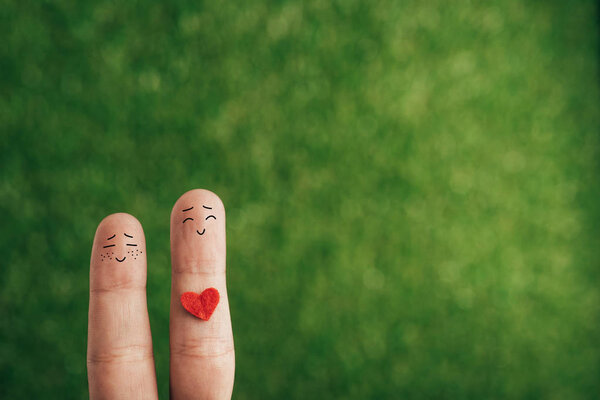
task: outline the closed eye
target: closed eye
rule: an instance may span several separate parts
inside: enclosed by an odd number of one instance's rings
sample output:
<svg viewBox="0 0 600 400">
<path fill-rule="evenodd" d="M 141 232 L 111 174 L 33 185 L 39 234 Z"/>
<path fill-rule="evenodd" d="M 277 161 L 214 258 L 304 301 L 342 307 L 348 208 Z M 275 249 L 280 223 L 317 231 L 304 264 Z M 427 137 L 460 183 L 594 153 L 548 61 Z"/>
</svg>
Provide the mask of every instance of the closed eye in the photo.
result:
<svg viewBox="0 0 600 400">
<path fill-rule="evenodd" d="M 205 220 L 207 220 L 212 217 L 212 218 L 216 220 L 216 217 L 214 215 L 210 215 L 206 217 Z"/>
<path fill-rule="evenodd" d="M 183 223 L 184 223 L 189 220 L 193 220 L 194 219 L 189 217 L 185 219 L 184 219 Z"/>
</svg>

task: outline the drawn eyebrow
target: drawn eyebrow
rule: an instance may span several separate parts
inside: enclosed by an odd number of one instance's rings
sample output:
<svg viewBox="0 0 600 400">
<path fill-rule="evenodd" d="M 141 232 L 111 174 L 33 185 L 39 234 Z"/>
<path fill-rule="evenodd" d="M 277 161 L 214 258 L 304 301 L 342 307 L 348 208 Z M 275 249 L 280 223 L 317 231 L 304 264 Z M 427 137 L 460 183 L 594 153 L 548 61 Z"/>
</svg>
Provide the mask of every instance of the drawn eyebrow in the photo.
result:
<svg viewBox="0 0 600 400">
<path fill-rule="evenodd" d="M 107 239 L 105 240 L 110 240 L 116 237 L 116 234 L 114 234 L 114 235 L 110 237 Z"/>
<path fill-rule="evenodd" d="M 128 246 L 137 246 L 137 244 L 125 244 Z"/>
<path fill-rule="evenodd" d="M 104 246 L 102 247 L 105 248 L 114 247 L 115 245 L 116 244 L 113 244 Z"/>
<path fill-rule="evenodd" d="M 212 218 L 216 220 L 216 217 L 214 215 L 210 215 L 206 217 L 205 220 L 207 220 L 212 217 Z"/>
<path fill-rule="evenodd" d="M 188 220 L 193 220 L 193 218 L 187 217 L 189 218 L 184 219 L 183 223 L 184 223 Z"/>
<path fill-rule="evenodd" d="M 193 205 L 192 207 L 185 209 L 182 210 L 182 212 L 185 212 L 190 210 L 194 208 Z"/>
<path fill-rule="evenodd" d="M 203 205 L 202 207 L 206 209 L 212 209 L 212 207 L 210 207 Z"/>
<path fill-rule="evenodd" d="M 124 234 L 125 236 L 131 238 L 132 238 L 134 237 L 129 235 L 125 233 Z"/>
</svg>

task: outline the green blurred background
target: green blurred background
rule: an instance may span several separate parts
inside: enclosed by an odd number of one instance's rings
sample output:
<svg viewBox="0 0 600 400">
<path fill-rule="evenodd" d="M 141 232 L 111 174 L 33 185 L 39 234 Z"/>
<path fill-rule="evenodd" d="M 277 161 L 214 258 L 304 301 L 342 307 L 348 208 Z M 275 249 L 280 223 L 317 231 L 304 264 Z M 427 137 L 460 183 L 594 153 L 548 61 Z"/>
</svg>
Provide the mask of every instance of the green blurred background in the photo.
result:
<svg viewBox="0 0 600 400">
<path fill-rule="evenodd" d="M 145 228 L 148 252 L 148 299 L 161 398 L 168 398 L 169 212 L 177 197 L 191 188 L 207 188 L 221 195 L 228 212 L 228 281 L 237 357 L 235 399 L 396 398 L 501 398 L 590 399 L 600 397 L 599 178 L 598 9 L 594 1 L 320 1 L 143 1 L 0 1 L 0 6 L 0 221 L 0 397 L 4 399 L 77 399 L 87 397 L 86 350 L 89 253 L 96 224 L 107 214 L 123 210 L 136 216 Z"/>
</svg>

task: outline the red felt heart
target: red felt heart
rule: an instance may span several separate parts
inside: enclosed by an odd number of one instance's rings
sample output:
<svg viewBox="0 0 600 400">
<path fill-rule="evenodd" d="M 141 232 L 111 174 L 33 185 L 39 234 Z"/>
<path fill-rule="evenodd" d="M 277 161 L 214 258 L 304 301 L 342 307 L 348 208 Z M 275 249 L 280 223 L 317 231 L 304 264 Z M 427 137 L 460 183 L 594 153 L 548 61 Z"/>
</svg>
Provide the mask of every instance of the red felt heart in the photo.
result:
<svg viewBox="0 0 600 400">
<path fill-rule="evenodd" d="M 219 302 L 220 298 L 218 290 L 212 287 L 205 290 L 200 294 L 192 292 L 186 292 L 182 294 L 180 299 L 181 303 L 186 310 L 193 315 L 205 321 L 209 320 Z"/>
</svg>

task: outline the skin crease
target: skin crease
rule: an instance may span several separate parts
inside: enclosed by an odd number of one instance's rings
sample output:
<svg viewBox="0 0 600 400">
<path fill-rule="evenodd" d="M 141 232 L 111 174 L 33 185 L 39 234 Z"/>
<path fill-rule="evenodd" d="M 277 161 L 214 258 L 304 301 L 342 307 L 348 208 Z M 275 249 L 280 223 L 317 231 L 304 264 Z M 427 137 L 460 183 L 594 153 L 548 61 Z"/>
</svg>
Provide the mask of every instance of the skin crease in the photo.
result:
<svg viewBox="0 0 600 400">
<path fill-rule="evenodd" d="M 225 210 L 219 197 L 207 190 L 197 189 L 183 194 L 173 208 L 171 215 L 171 238 L 172 278 L 170 324 L 170 391 L 172 399 L 230 399 L 232 394 L 235 366 L 234 346 L 225 277 Z M 146 250 L 143 230 L 139 222 L 130 214 L 111 214 L 101 222 L 95 234 L 90 266 L 90 302 L 88 332 L 88 379 L 91 399 L 157 399 L 157 392 L 151 335 L 146 302 Z M 211 286 L 219 290 L 220 300 L 209 320 L 204 321 L 189 314 L 180 303 L 180 294 L 190 291 L 199 293 Z"/>
</svg>

